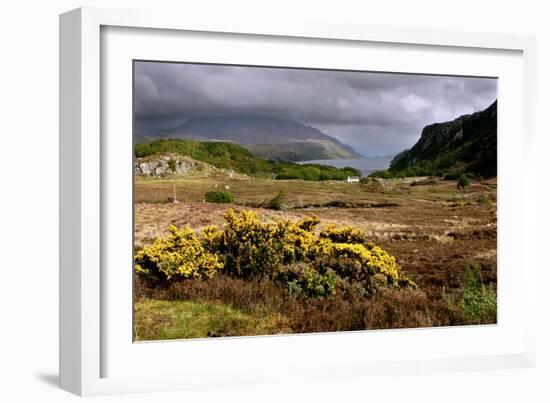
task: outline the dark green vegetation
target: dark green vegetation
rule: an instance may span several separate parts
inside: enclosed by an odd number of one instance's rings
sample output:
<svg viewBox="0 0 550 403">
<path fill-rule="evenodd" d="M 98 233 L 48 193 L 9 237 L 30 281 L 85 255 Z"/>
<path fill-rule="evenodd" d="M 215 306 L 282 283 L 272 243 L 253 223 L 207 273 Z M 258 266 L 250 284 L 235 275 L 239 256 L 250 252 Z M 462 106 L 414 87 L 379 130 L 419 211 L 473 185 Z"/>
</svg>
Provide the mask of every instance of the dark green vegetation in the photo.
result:
<svg viewBox="0 0 550 403">
<path fill-rule="evenodd" d="M 470 180 L 467 175 L 463 174 L 458 178 L 457 183 L 457 188 L 461 190 L 463 190 L 471 184 Z"/>
<path fill-rule="evenodd" d="M 419 176 L 441 176 L 450 179 L 456 179 L 462 174 L 467 174 L 474 177 L 494 177 L 497 173 L 497 100 L 492 105 L 483 111 L 460 117 L 450 122 L 436 123 L 425 127 L 418 142 L 409 150 L 404 151 L 394 157 L 388 170 L 375 172 L 371 176 L 385 178 Z"/>
<path fill-rule="evenodd" d="M 265 160 L 255 156 L 248 150 L 236 144 L 225 142 L 202 142 L 190 140 L 163 139 L 145 143 L 139 143 L 135 145 L 135 157 L 140 158 L 158 154 L 174 153 L 192 158 L 212 165 L 218 168 L 231 169 L 235 171 L 249 175 L 263 177 L 271 177 L 275 179 L 299 179 L 311 181 L 328 180 L 345 180 L 349 176 L 360 176 L 360 170 L 348 167 L 340 169 L 332 166 L 316 164 L 306 164 L 302 165 L 289 162 L 284 163 Z"/>
<path fill-rule="evenodd" d="M 209 116 L 210 117 L 192 117 L 182 124 L 162 132 L 153 137 L 207 141 L 222 141 L 241 144 L 259 157 L 270 160 L 285 161 L 303 161 L 321 159 L 356 158 L 361 156 L 350 147 L 312 127 L 291 120 L 267 116 Z"/>
<path fill-rule="evenodd" d="M 270 200 L 267 206 L 267 208 L 280 211 L 288 209 L 288 206 L 285 199 L 286 198 L 285 193 L 285 192 L 281 190 L 277 195 L 277 196 Z"/>
<path fill-rule="evenodd" d="M 223 191 L 210 191 L 205 194 L 205 201 L 209 203 L 229 203 L 233 202 L 233 197 L 230 193 Z"/>
<path fill-rule="evenodd" d="M 171 159 L 167 161 L 169 168 L 172 172 L 176 172 L 177 164 L 177 162 L 173 159 Z"/>
</svg>

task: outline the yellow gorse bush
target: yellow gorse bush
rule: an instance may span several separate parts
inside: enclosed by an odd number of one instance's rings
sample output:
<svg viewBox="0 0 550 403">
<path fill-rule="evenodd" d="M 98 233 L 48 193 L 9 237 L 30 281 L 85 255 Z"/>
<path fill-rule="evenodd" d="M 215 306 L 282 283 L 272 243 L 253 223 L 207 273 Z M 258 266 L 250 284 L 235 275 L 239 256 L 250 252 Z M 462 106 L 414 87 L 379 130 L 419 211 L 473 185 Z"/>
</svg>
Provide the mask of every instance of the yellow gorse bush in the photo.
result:
<svg viewBox="0 0 550 403">
<path fill-rule="evenodd" d="M 244 211 L 237 213 L 230 209 L 223 215 L 227 222 L 222 229 L 218 244 L 214 246 L 213 250 L 223 256 L 226 270 L 230 274 L 244 277 L 271 272 L 279 265 L 283 263 L 283 256 L 282 252 L 284 245 L 281 241 L 281 235 L 277 228 L 273 225 L 261 222 L 254 211 Z"/>
<path fill-rule="evenodd" d="M 350 226 L 344 226 L 338 227 L 333 224 L 329 224 L 321 231 L 319 237 L 328 239 L 335 243 L 360 244 L 367 243 L 367 237 L 364 231 L 354 227 Z"/>
<path fill-rule="evenodd" d="M 236 212 L 230 209 L 223 215 L 227 223 L 221 227 L 211 226 L 203 228 L 199 236 L 189 228 L 179 230 L 173 226 L 169 227 L 170 234 L 166 239 L 156 238 L 151 245 L 137 252 L 135 261 L 137 273 L 161 275 L 166 279 L 196 277 L 209 278 L 220 272 L 230 275 L 247 278 L 258 275 L 263 275 L 288 285 L 293 291 L 300 290 L 311 296 L 325 296 L 334 292 L 337 278 L 359 283 L 367 290 L 372 283 L 371 279 L 375 274 L 385 279 L 386 286 L 416 286 L 402 275 L 396 259 L 381 248 L 367 242 L 366 234 L 358 228 L 327 225 L 317 236 L 315 229 L 319 222 L 317 217 L 306 217 L 298 221 L 280 220 L 273 223 L 262 222 L 254 211 Z"/>
<path fill-rule="evenodd" d="M 416 288 L 416 284 L 401 274 L 399 265 L 394 257 L 381 248 L 368 241 L 368 237 L 363 230 L 350 226 L 337 226 L 332 223 L 323 228 L 319 235 L 319 240 L 315 254 L 323 256 L 322 262 L 337 272 L 340 277 L 362 282 L 369 282 L 373 275 L 383 275 L 386 279 L 386 285 L 391 286 L 411 287 Z"/>
<path fill-rule="evenodd" d="M 331 245 L 330 257 L 335 259 L 334 265 L 337 272 L 347 277 L 359 277 L 367 275 L 381 274 L 385 275 L 390 283 L 396 283 L 399 278 L 399 267 L 394 257 L 388 254 L 387 252 L 376 246 L 369 248 L 361 244 L 335 243 Z M 356 273 L 349 273 L 349 269 L 353 269 Z"/>
<path fill-rule="evenodd" d="M 161 282 L 176 278 L 178 279 L 195 277 L 210 278 L 214 276 L 223 266 L 218 257 L 218 256 L 207 251 L 193 230 L 187 227 L 180 230 L 173 225 L 168 226 L 169 235 L 166 239 L 162 238 L 156 238 L 152 244 L 138 251 L 135 256 L 135 268 L 136 272 L 146 275 L 156 275 Z"/>
<path fill-rule="evenodd" d="M 265 223 L 260 220 L 256 213 L 249 211 L 244 211 L 237 213 L 229 209 L 224 216 L 227 222 L 221 229 L 216 227 L 208 227 L 204 228 L 201 235 L 206 249 L 221 256 L 224 263 L 224 270 L 229 274 L 246 277 L 258 274 L 272 275 L 280 265 L 285 265 L 297 261 L 306 261 L 312 259 L 312 254 L 317 238 L 313 232 L 314 227 L 319 223 L 319 219 L 315 217 L 307 217 L 297 222 L 282 220 L 275 223 Z"/>
<path fill-rule="evenodd" d="M 314 259 L 314 249 L 318 240 L 313 231 L 314 227 L 320 221 L 308 217 L 296 223 L 288 221 L 279 221 L 275 227 L 275 231 L 283 247 L 283 261 L 287 264 L 297 261 L 306 261 Z"/>
</svg>

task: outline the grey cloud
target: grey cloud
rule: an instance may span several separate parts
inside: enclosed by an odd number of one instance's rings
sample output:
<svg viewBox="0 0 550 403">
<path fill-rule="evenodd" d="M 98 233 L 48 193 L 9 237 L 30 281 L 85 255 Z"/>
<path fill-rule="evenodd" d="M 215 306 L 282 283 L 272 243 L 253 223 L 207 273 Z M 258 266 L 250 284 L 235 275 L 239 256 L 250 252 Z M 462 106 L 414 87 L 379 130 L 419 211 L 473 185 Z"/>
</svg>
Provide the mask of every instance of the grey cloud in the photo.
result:
<svg viewBox="0 0 550 403">
<path fill-rule="evenodd" d="M 172 126 L 192 116 L 249 115 L 266 115 L 292 119 L 314 126 L 351 145 L 364 154 L 395 153 L 415 143 L 425 125 L 454 118 L 460 115 L 483 109 L 497 98 L 497 79 L 400 74 L 273 68 L 228 66 L 153 62 L 136 62 L 134 80 L 134 112 L 137 131 L 152 133 Z"/>
</svg>

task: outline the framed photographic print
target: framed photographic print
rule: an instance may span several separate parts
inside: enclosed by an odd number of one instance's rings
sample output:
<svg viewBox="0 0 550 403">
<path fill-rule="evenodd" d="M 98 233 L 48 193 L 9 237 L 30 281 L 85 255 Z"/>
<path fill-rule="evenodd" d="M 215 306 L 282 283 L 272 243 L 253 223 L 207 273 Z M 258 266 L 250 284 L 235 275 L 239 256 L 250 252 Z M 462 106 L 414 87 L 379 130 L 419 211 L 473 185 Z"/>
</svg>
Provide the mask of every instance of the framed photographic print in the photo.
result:
<svg viewBox="0 0 550 403">
<path fill-rule="evenodd" d="M 61 154 L 60 381 L 63 388 L 82 395 L 286 382 L 296 377 L 315 379 L 390 373 L 531 366 L 534 355 L 532 318 L 534 261 L 527 248 L 535 224 L 531 180 L 514 167 L 530 168 L 532 148 L 533 38 L 521 36 L 376 28 L 312 23 L 298 26 L 260 22 L 210 21 L 139 11 L 79 9 L 62 15 L 60 36 Z"/>
</svg>

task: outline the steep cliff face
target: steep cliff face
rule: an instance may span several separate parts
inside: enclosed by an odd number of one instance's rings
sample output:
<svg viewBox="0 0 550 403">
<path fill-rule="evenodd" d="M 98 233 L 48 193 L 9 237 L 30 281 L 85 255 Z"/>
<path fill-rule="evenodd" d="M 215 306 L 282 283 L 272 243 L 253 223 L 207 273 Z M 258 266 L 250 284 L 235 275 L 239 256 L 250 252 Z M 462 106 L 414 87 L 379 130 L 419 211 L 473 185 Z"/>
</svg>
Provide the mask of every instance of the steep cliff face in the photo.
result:
<svg viewBox="0 0 550 403">
<path fill-rule="evenodd" d="M 435 171 L 450 172 L 470 172 L 485 176 L 495 176 L 497 172 L 497 100 L 491 106 L 482 111 L 460 117 L 452 121 L 433 124 L 425 127 L 418 142 L 410 149 L 398 154 L 391 163 L 390 171 L 394 172 L 411 171 L 422 169 L 431 169 Z"/>
</svg>

